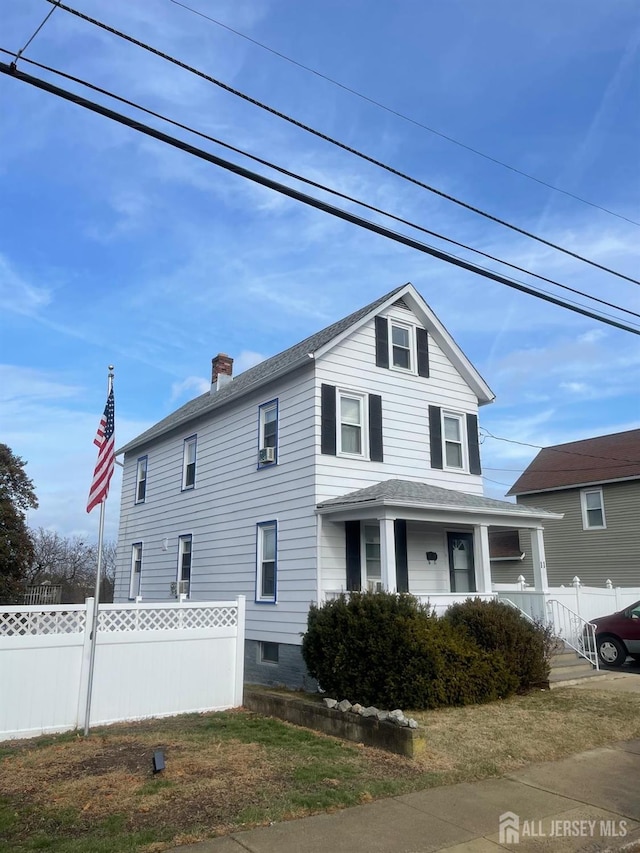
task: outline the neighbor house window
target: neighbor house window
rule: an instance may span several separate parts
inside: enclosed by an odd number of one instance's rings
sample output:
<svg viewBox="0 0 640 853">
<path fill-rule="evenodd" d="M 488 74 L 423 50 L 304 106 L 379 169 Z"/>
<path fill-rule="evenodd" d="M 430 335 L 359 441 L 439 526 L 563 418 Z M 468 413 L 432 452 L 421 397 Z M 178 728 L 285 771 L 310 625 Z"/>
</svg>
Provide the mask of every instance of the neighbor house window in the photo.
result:
<svg viewBox="0 0 640 853">
<path fill-rule="evenodd" d="M 277 461 L 278 431 L 278 401 L 275 400 L 268 403 L 261 405 L 259 409 L 259 466 L 275 464 Z"/>
<path fill-rule="evenodd" d="M 447 468 L 464 469 L 464 453 L 463 449 L 464 427 L 464 421 L 462 415 L 444 412 L 443 415 L 443 444 L 444 466 Z"/>
<path fill-rule="evenodd" d="M 196 468 L 196 460 L 197 440 L 197 436 L 192 436 L 184 440 L 183 461 L 182 488 L 184 490 L 194 488 L 195 484 Z"/>
<path fill-rule="evenodd" d="M 583 529 L 602 529 L 606 527 L 606 523 L 604 511 L 604 506 L 602 489 L 599 488 L 595 489 L 586 489 L 581 492 L 581 502 L 583 525 Z"/>
<path fill-rule="evenodd" d="M 141 503 L 145 501 L 146 497 L 147 471 L 148 459 L 147 455 L 137 459 L 136 484 L 136 492 L 135 503 Z"/>
<path fill-rule="evenodd" d="M 279 661 L 279 644 L 272 642 L 260 642 L 260 662 L 265 663 L 277 664 Z"/>
<path fill-rule="evenodd" d="M 339 438 L 339 445 L 338 449 L 340 453 L 358 456 L 366 456 L 365 437 L 365 399 L 363 395 L 354 394 L 346 392 L 339 392 L 339 409 L 340 427 L 338 432 Z"/>
<path fill-rule="evenodd" d="M 179 539 L 178 571 L 177 577 L 178 585 L 178 594 L 184 594 L 189 595 L 192 564 L 192 534 L 180 536 Z"/>
<path fill-rule="evenodd" d="M 141 595 L 141 583 L 142 555 L 143 547 L 142 543 L 135 543 L 132 545 L 131 568 L 130 589 L 129 598 L 134 599 Z"/>
<path fill-rule="evenodd" d="M 277 538 L 277 525 L 276 521 L 272 521 L 257 524 L 257 563 L 256 586 L 256 602 L 264 602 L 275 603 L 276 599 Z"/>
<path fill-rule="evenodd" d="M 393 367 L 409 371 L 413 370 L 413 359 L 412 355 L 413 345 L 413 339 L 412 328 L 409 326 L 398 324 L 391 320 L 391 338 L 390 343 L 391 355 L 390 362 Z"/>
</svg>

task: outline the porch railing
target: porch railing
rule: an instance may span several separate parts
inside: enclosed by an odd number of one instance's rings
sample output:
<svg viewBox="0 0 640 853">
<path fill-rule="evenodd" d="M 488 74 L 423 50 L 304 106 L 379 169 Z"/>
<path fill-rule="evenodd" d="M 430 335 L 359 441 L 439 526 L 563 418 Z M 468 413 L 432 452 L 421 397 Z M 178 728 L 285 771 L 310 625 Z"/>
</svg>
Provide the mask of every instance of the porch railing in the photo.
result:
<svg viewBox="0 0 640 853">
<path fill-rule="evenodd" d="M 412 593 L 421 603 L 430 605 L 435 608 L 436 613 L 440 614 L 453 604 L 463 602 L 470 598 L 480 598 L 484 600 L 491 600 L 497 598 L 497 593 L 441 593 L 419 594 Z M 329 590 L 324 592 L 324 601 L 334 600 L 341 595 L 349 595 L 348 591 L 334 590 Z"/>
<path fill-rule="evenodd" d="M 547 609 L 550 623 L 561 640 L 594 665 L 595 669 L 599 670 L 599 664 L 596 641 L 596 626 L 556 599 L 550 599 L 547 603 Z"/>
</svg>

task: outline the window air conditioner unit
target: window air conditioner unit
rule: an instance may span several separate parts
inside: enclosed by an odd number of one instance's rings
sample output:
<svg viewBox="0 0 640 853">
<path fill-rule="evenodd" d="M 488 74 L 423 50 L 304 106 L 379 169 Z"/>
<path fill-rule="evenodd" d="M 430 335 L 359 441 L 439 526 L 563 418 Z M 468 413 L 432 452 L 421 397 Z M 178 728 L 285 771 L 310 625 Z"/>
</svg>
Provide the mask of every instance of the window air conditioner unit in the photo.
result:
<svg viewBox="0 0 640 853">
<path fill-rule="evenodd" d="M 259 459 L 260 463 L 271 463 L 275 462 L 275 447 L 266 447 L 259 450 Z"/>
<path fill-rule="evenodd" d="M 182 580 L 178 582 L 178 595 L 189 595 L 189 588 L 190 582 L 187 580 Z"/>
</svg>

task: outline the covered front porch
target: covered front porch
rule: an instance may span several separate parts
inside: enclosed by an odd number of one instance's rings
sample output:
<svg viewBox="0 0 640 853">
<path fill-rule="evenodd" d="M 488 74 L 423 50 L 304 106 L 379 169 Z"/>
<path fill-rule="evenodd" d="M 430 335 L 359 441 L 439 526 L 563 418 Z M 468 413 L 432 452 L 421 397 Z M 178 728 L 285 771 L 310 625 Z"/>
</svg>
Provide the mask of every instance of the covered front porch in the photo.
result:
<svg viewBox="0 0 640 853">
<path fill-rule="evenodd" d="M 319 504 L 319 568 L 318 601 L 327 600 L 342 593 L 359 590 L 408 592 L 440 611 L 472 595 L 487 599 L 496 597 L 492 584 L 489 544 L 489 528 L 513 528 L 516 521 L 519 528 L 530 530 L 536 590 L 544 593 L 548 588 L 544 547 L 543 522 L 557 515 L 533 508 L 411 481 L 390 480 Z"/>
</svg>

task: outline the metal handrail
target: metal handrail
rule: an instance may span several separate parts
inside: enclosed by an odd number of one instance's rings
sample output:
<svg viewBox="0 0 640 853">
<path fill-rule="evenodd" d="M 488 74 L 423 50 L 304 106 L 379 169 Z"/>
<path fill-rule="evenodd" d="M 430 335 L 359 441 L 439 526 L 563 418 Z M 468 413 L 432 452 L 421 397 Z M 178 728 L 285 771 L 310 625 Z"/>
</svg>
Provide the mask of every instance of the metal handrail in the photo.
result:
<svg viewBox="0 0 640 853">
<path fill-rule="evenodd" d="M 549 599 L 546 604 L 547 610 L 550 615 L 550 620 L 561 639 L 571 648 L 594 665 L 595 669 L 599 671 L 599 663 L 596 640 L 596 626 L 556 599 Z"/>
</svg>

